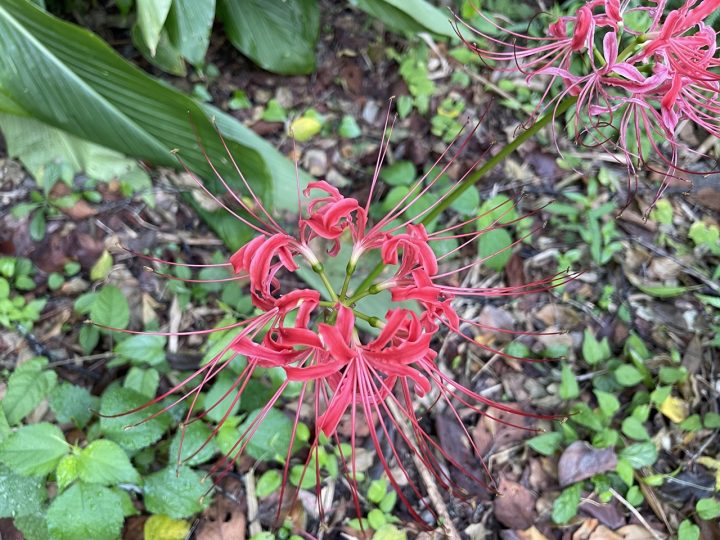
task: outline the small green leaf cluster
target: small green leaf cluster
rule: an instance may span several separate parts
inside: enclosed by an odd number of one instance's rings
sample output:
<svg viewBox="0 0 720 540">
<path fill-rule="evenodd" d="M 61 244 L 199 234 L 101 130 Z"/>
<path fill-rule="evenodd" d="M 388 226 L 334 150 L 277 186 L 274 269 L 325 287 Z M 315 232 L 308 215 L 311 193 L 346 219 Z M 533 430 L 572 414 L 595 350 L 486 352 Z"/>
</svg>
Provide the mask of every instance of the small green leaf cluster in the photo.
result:
<svg viewBox="0 0 720 540">
<path fill-rule="evenodd" d="M 30 330 L 35 322 L 39 319 L 40 314 L 46 303 L 46 299 L 40 298 L 28 300 L 23 293 L 27 291 L 32 291 L 35 287 L 33 276 L 34 271 L 31 261 L 25 258 L 0 257 L 0 327 L 13 328 L 18 324 L 26 330 Z"/>
<path fill-rule="evenodd" d="M 403 540 L 407 537 L 405 531 L 397 527 L 398 519 L 393 516 L 392 512 L 397 500 L 397 493 L 390 487 L 386 478 L 382 477 L 369 482 L 365 493 L 370 509 L 365 517 L 352 519 L 347 523 L 353 528 L 359 530 L 363 529 L 373 531 L 373 540 Z"/>
</svg>

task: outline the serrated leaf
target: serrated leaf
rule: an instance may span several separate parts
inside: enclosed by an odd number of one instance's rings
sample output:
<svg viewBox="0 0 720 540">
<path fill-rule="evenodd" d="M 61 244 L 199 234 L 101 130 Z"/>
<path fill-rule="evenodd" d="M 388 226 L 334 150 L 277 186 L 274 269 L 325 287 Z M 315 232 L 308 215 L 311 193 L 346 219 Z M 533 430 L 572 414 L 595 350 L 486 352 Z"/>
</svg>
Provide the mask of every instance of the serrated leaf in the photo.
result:
<svg viewBox="0 0 720 540">
<path fill-rule="evenodd" d="M 115 347 L 115 352 L 119 355 L 136 364 L 145 364 L 149 366 L 156 366 L 165 360 L 165 354 L 166 338 L 162 336 L 139 334 L 130 337 L 124 340 Z"/>
<path fill-rule="evenodd" d="M 199 512 L 210 503 L 211 497 L 205 495 L 211 485 L 211 480 L 206 480 L 203 484 L 201 476 L 187 467 L 176 469 L 173 465 L 146 477 L 144 488 L 144 498 L 146 509 L 150 512 L 157 514 L 164 514 L 177 519 L 191 516 Z"/>
<path fill-rule="evenodd" d="M 0 461 L 17 473 L 27 476 L 44 476 L 53 471 L 62 457 L 68 452 L 68 447 L 62 432 L 58 427 L 48 423 L 39 423 L 20 428 L 4 441 L 0 447 Z"/>
<path fill-rule="evenodd" d="M 190 530 L 190 522 L 183 520 L 175 520 L 168 516 L 164 515 L 153 515 L 145 522 L 144 529 L 144 540 L 183 540 L 187 537 Z"/>
<path fill-rule="evenodd" d="M 284 462 L 291 439 L 293 423 L 285 414 L 274 408 L 270 408 L 261 422 L 256 424 L 257 428 L 247 444 L 246 453 L 256 459 L 277 459 Z M 255 419 L 262 411 L 258 409 L 249 414 L 243 425 L 239 429 L 240 433 L 245 433 L 250 427 Z"/>
<path fill-rule="evenodd" d="M 4 465 L 0 464 L 0 518 L 15 518 L 40 512 L 43 502 L 47 496 L 44 479 L 34 478 L 23 476 L 14 472 Z"/>
<path fill-rule="evenodd" d="M 143 410 L 128 414 L 123 414 L 146 404 L 148 400 L 145 396 L 127 388 L 113 387 L 105 392 L 101 398 L 100 411 L 101 416 L 100 427 L 102 433 L 128 450 L 135 450 L 143 448 L 159 440 L 170 425 L 170 418 L 166 412 L 152 419 L 147 419 L 160 410 L 159 405 L 152 405 Z M 119 414 L 122 416 L 112 417 L 108 416 Z"/>
<path fill-rule="evenodd" d="M 78 478 L 78 458 L 74 455 L 65 455 L 60 461 L 55 472 L 56 480 L 58 485 L 58 489 L 62 491 Z"/>
<path fill-rule="evenodd" d="M 139 475 L 132 465 L 125 451 L 114 442 L 100 439 L 92 442 L 77 455 L 77 468 L 79 477 L 85 482 L 111 486 L 121 483 L 135 483 L 139 481 Z"/>
<path fill-rule="evenodd" d="M 218 449 L 217 443 L 211 429 L 204 423 L 197 421 L 187 425 L 183 434 L 182 427 L 178 429 L 171 443 L 169 451 L 169 459 L 171 463 L 177 463 L 192 466 L 201 464 L 207 462 L 217 453 Z M 181 455 L 179 454 L 181 437 L 183 438 Z"/>
<path fill-rule="evenodd" d="M 132 389 L 149 398 L 154 397 L 158 387 L 160 377 L 158 371 L 154 369 L 144 369 L 133 366 L 126 376 L 123 386 Z"/>
<path fill-rule="evenodd" d="M 618 456 L 625 460 L 635 469 L 637 469 L 654 464 L 658 456 L 658 452 L 656 446 L 651 442 L 643 442 L 629 445 L 620 452 Z"/>
<path fill-rule="evenodd" d="M 8 423 L 16 426 L 22 419 L 36 408 L 40 403 L 52 390 L 56 386 L 57 376 L 54 372 L 44 370 L 47 365 L 47 359 L 39 357 L 20 364 L 9 377 L 7 391 L 2 401 L 2 407 Z"/>
<path fill-rule="evenodd" d="M 124 519 L 120 499 L 114 492 L 105 487 L 93 484 L 85 484 L 79 481 L 53 500 L 47 512 L 48 528 L 54 540 L 76 540 L 82 538 L 97 540 L 115 540 L 119 537 Z"/>
<path fill-rule="evenodd" d="M 315 69 L 315 46 L 319 31 L 319 12 L 316 0 L 286 0 L 282 3 L 268 2 L 261 0 L 245 0 L 241 3 L 231 0 L 219 0 L 217 8 L 219 18 L 223 23 L 228 37 L 235 47 L 261 67 L 279 74 L 309 74 Z"/>
<path fill-rule="evenodd" d="M 93 322 L 110 327 L 123 329 L 127 327 L 130 319 L 129 306 L 126 297 L 119 288 L 111 285 L 106 285 L 102 289 L 95 297 L 90 312 L 90 316 Z"/>
<path fill-rule="evenodd" d="M 205 404 L 204 408 L 207 413 L 208 418 L 216 422 L 220 422 L 225 415 L 230 411 L 229 417 L 233 415 L 238 411 L 240 404 L 240 399 L 238 399 L 237 380 L 232 374 L 226 373 L 221 373 L 217 378 L 205 397 Z"/>
<path fill-rule="evenodd" d="M 99 401 L 97 397 L 93 396 L 84 388 L 67 383 L 63 383 L 55 388 L 50 395 L 49 404 L 59 423 L 64 423 L 73 422 L 77 427 L 82 428 L 89 422 L 92 417 L 93 413 L 97 408 Z"/>
</svg>

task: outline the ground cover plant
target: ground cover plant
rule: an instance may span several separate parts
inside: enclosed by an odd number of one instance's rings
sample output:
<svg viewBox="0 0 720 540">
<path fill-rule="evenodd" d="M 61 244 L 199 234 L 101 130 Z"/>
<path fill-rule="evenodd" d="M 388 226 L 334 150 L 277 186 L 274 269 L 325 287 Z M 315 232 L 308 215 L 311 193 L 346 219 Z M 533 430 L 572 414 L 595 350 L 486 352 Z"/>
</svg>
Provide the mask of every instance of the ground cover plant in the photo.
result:
<svg viewBox="0 0 720 540">
<path fill-rule="evenodd" d="M 485 538 L 712 538 L 719 535 L 717 356 L 720 298 L 716 112 L 717 108 L 717 2 L 567 2 L 557 5 L 458 2 L 448 6 L 386 0 L 349 2 L 288 1 L 284 12 L 224 2 L 68 2 L 8 0 L 0 6 L 0 123 L 8 156 L 2 160 L 0 291 L 0 534 L 20 538 Z"/>
</svg>

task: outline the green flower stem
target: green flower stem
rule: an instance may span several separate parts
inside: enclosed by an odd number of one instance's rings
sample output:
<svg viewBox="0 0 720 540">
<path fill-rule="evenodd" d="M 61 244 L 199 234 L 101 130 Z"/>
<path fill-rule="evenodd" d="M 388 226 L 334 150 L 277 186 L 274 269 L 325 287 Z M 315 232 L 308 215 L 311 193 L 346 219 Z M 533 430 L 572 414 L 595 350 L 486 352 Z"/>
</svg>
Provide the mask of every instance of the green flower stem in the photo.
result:
<svg viewBox="0 0 720 540">
<path fill-rule="evenodd" d="M 455 185 L 438 205 L 433 208 L 423 219 L 421 223 L 427 225 L 433 221 L 468 189 L 500 163 L 520 146 L 552 121 L 556 117 L 561 116 L 577 102 L 577 96 L 568 96 L 554 108 L 548 111 L 532 125 L 507 144 L 495 155 L 485 162 L 483 166 L 470 175 L 462 182 Z M 381 262 L 371 271 L 355 292 L 352 298 L 357 298 L 368 290 L 374 281 L 382 272 L 385 265 Z"/>
<path fill-rule="evenodd" d="M 333 303 L 337 303 L 338 297 L 330 282 L 328 277 L 321 265 L 316 265 L 318 266 L 313 266 L 313 269 L 318 275 L 321 279 Z"/>
</svg>

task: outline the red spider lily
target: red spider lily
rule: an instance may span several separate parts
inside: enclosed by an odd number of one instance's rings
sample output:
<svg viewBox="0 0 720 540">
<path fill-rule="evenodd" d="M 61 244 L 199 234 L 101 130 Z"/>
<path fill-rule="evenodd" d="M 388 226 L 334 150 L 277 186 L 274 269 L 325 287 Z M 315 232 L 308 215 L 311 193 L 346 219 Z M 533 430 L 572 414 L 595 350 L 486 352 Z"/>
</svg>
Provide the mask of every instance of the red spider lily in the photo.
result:
<svg viewBox="0 0 720 540">
<path fill-rule="evenodd" d="M 593 0 L 580 7 L 574 15 L 562 17 L 548 26 L 545 38 L 525 35 L 503 29 L 480 12 L 480 17 L 504 31 L 513 41 L 508 43 L 463 24 L 485 41 L 508 50 L 494 51 L 472 43 L 467 45 L 482 57 L 499 62 L 512 62 L 511 67 L 499 67 L 505 71 L 520 71 L 530 80 L 537 77 L 551 78 L 530 121 L 539 113 L 556 114 L 563 103 L 573 99 L 575 136 L 576 141 L 601 147 L 611 152 L 619 152 L 628 171 L 628 178 L 636 181 L 639 167 L 654 169 L 651 158 L 660 159 L 663 184 L 655 199 L 661 195 L 669 179 L 679 177 L 681 150 L 692 151 L 681 144 L 676 135 L 681 121 L 690 121 L 716 137 L 720 136 L 720 58 L 717 53 L 718 31 L 707 24 L 706 19 L 720 9 L 720 0 L 688 0 L 678 9 L 665 13 L 666 1 L 658 0 L 648 7 L 626 0 Z M 650 21 L 645 28 L 633 28 L 624 21 L 625 14 L 644 11 Z M 553 93 L 552 81 L 562 80 L 563 88 Z"/>
<path fill-rule="evenodd" d="M 414 518 L 423 521 L 400 486 L 406 484 L 419 500 L 423 493 L 402 461 L 398 446 L 390 444 L 388 457 L 380 440 L 392 441 L 395 432 L 400 446 L 418 459 L 444 488 L 461 493 L 441 460 L 483 485 L 492 480 L 477 447 L 464 425 L 461 430 L 477 457 L 478 470 L 468 470 L 422 428 L 415 398 L 431 395 L 462 425 L 458 407 L 514 425 L 493 415 L 492 410 L 535 419 L 557 419 L 555 415 L 537 414 L 496 402 L 454 381 L 439 365 L 434 345 L 445 330 L 484 350 L 520 361 L 466 335 L 471 328 L 534 336 L 541 333 L 492 328 L 465 318 L 456 312 L 454 300 L 458 297 L 490 297 L 540 293 L 575 276 L 557 275 L 518 287 L 474 288 L 452 286 L 448 280 L 483 263 L 483 259 L 441 272 L 444 256 L 437 258 L 432 244 L 452 238 L 462 240 L 461 247 L 473 243 L 485 232 L 501 226 L 502 213 L 490 226 L 480 231 L 464 232 L 483 216 L 429 231 L 421 219 L 445 199 L 447 193 L 410 221 L 402 216 L 435 184 L 472 137 L 470 133 L 443 167 L 438 166 L 456 144 L 455 140 L 427 174 L 417 182 L 386 216 L 371 226 L 367 216 L 379 174 L 375 173 L 367 203 L 363 206 L 324 181 L 310 183 L 303 192 L 298 185 L 300 208 L 296 230 L 283 231 L 243 179 L 256 206 L 252 207 L 233 195 L 246 214 L 237 218 L 251 225 L 258 235 L 233 254 L 226 265 L 236 273 L 232 279 L 247 279 L 253 304 L 262 314 L 223 329 L 238 327 L 240 331 L 219 354 L 174 388 L 131 413 L 161 402 L 177 392 L 180 396 L 156 414 L 161 413 L 183 400 L 191 399 L 183 427 L 208 413 L 193 415 L 198 394 L 238 356 L 246 358 L 246 367 L 223 396 L 210 409 L 231 395 L 235 404 L 258 368 L 281 368 L 287 377 L 228 454 L 210 472 L 220 471 L 241 456 L 254 432 L 291 382 L 301 384 L 292 438 L 294 442 L 304 400 L 309 402 L 314 415 L 315 434 L 304 470 L 317 455 L 323 436 L 340 444 L 339 423 L 346 417 L 354 429 L 362 420 L 369 425 L 375 451 L 398 495 Z M 284 290 L 279 272 L 294 273 L 302 264 L 310 268 L 323 280 L 325 290 L 304 289 Z M 343 287 L 335 288 L 325 272 L 321 259 L 339 256 L 342 243 L 352 243 Z M 351 454 L 340 456 L 359 516 L 361 511 L 357 488 L 355 438 L 351 435 Z M 363 312 L 362 299 L 389 290 L 393 305 L 381 318 Z M 370 273 L 363 282 L 355 275 L 361 257 L 373 257 L 384 266 L 385 272 Z M 288 479 L 293 443 L 287 453 L 282 492 Z M 378 162 L 378 169 L 390 142 L 384 138 Z M 213 436 L 232 412 L 228 410 L 213 432 Z M 165 262 L 145 255 L 137 255 L 151 262 Z M 368 326 L 377 330 L 375 335 L 367 331 Z"/>
</svg>

